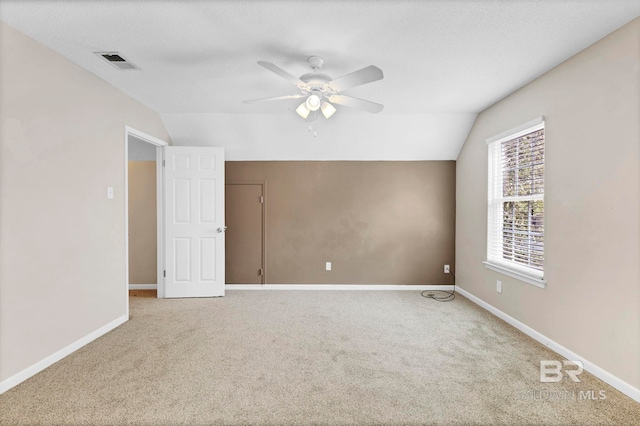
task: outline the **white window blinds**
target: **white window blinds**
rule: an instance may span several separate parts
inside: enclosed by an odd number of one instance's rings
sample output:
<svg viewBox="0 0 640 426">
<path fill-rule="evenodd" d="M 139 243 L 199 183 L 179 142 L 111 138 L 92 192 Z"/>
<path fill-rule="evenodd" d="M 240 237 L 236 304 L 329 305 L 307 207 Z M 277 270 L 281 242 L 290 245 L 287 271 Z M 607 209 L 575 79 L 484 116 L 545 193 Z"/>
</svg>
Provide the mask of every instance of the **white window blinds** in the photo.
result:
<svg viewBox="0 0 640 426">
<path fill-rule="evenodd" d="M 505 136 L 501 135 L 488 141 L 489 159 L 487 247 L 487 263 L 542 281 L 544 268 L 544 121 L 539 119 L 511 132 Z"/>
</svg>

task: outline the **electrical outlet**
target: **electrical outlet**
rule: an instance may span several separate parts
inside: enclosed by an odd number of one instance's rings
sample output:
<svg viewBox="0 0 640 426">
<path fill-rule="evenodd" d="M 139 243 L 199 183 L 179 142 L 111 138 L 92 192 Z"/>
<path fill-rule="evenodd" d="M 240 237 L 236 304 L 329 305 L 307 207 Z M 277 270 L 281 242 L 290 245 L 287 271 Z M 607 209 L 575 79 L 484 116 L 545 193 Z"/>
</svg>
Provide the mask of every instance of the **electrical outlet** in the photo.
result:
<svg viewBox="0 0 640 426">
<path fill-rule="evenodd" d="M 498 293 L 502 293 L 502 285 L 501 281 L 497 281 L 496 286 L 496 290 Z"/>
<path fill-rule="evenodd" d="M 450 273 L 450 265 L 444 265 L 444 273 L 446 274 Z"/>
<path fill-rule="evenodd" d="M 330 271 L 332 270 L 332 266 L 331 262 L 326 262 L 325 268 L 326 266 L 326 271 Z"/>
</svg>

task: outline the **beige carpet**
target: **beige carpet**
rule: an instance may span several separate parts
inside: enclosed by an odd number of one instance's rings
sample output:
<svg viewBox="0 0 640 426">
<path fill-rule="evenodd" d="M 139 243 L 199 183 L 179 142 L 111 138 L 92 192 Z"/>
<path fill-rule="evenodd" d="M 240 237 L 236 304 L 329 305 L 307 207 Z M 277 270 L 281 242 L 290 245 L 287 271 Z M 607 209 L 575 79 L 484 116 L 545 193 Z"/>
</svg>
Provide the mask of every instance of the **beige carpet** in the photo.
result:
<svg viewBox="0 0 640 426">
<path fill-rule="evenodd" d="M 582 382 L 539 383 L 539 360 L 554 360 L 562 358 L 459 295 L 453 302 L 441 303 L 420 297 L 419 292 L 355 291 L 229 291 L 224 299 L 159 300 L 140 296 L 131 298 L 132 320 L 6 393 L 0 396 L 0 424 L 112 424 L 424 424 L 637 424 L 640 418 L 640 405 L 587 373 L 580 375 Z M 594 391 L 597 396 L 602 389 L 606 400 L 580 399 L 580 392 Z"/>
</svg>

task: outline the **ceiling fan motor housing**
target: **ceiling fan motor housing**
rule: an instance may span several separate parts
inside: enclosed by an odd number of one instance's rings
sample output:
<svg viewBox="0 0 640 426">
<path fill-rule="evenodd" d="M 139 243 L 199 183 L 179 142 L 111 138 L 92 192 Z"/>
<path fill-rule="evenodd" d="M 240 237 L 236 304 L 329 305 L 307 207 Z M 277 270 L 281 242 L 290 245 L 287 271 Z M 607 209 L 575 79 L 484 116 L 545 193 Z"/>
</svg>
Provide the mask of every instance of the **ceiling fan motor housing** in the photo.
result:
<svg viewBox="0 0 640 426">
<path fill-rule="evenodd" d="M 313 72 L 313 73 L 304 74 L 299 78 L 304 82 L 313 90 L 322 90 L 326 84 L 333 80 L 332 78 L 326 74 Z"/>
</svg>

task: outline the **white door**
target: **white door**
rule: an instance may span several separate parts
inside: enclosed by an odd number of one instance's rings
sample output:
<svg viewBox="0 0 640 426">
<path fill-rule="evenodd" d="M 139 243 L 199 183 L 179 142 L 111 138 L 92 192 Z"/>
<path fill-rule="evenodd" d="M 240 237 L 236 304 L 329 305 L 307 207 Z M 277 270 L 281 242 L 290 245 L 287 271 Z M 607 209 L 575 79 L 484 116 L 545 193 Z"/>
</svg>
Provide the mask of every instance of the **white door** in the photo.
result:
<svg viewBox="0 0 640 426">
<path fill-rule="evenodd" d="M 225 275 L 224 166 L 224 148 L 200 147 L 164 147 L 164 179 L 165 197 L 164 210 L 165 232 L 165 265 L 166 273 L 164 289 L 164 296 L 170 298 L 224 296 L 225 286 Z"/>
</svg>

